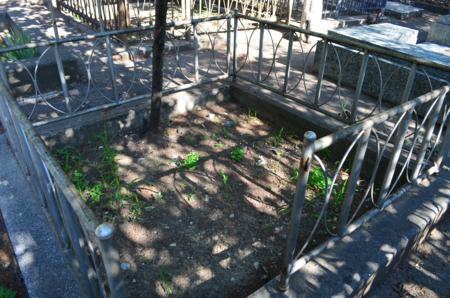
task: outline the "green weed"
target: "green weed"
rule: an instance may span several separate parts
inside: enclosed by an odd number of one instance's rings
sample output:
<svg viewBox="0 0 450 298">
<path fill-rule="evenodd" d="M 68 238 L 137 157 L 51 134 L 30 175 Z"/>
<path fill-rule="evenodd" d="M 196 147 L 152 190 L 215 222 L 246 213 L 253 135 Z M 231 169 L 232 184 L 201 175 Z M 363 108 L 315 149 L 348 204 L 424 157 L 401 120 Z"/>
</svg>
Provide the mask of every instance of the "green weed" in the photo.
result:
<svg viewBox="0 0 450 298">
<path fill-rule="evenodd" d="M 164 270 L 161 270 L 159 274 L 159 276 L 162 286 L 168 295 L 172 295 L 173 293 L 172 277 Z"/>
<path fill-rule="evenodd" d="M 11 289 L 0 286 L 0 298 L 14 298 L 16 297 L 16 293 L 12 290 Z"/>
<path fill-rule="evenodd" d="M 310 172 L 308 182 L 309 187 L 310 187 L 316 192 L 320 195 L 324 194 L 326 190 L 326 183 L 330 188 L 331 184 L 331 178 L 328 177 L 327 182 L 327 184 L 322 170 L 320 167 L 314 167 Z"/>
<path fill-rule="evenodd" d="M 291 211 L 291 208 L 289 207 L 282 207 L 278 209 L 278 213 L 282 216 L 285 216 L 290 215 Z"/>
<path fill-rule="evenodd" d="M 230 158 L 235 161 L 237 162 L 241 162 L 244 159 L 245 155 L 245 151 L 244 147 L 240 146 L 238 146 L 232 150 L 230 154 Z"/>
<path fill-rule="evenodd" d="M 182 162 L 181 164 L 184 169 L 189 170 L 195 170 L 197 167 L 199 163 L 200 157 L 198 153 L 193 151 L 192 150 Z"/>
<path fill-rule="evenodd" d="M 229 179 L 229 174 L 226 173 L 222 170 L 220 170 L 219 173 L 222 179 L 223 185 L 226 186 L 228 185 Z"/>
<path fill-rule="evenodd" d="M 3 57 L 7 59 L 8 60 L 17 60 L 28 59 L 33 58 L 38 56 L 38 53 L 36 49 L 21 49 L 23 50 L 18 50 L 10 52 L 3 54 Z M 30 36 L 24 33 L 17 33 L 13 32 L 13 33 L 7 35 L 7 38 L 12 45 L 13 46 L 18 46 L 26 44 L 31 42 L 32 41 Z M 6 48 L 6 45 L 1 46 Z"/>
<path fill-rule="evenodd" d="M 280 130 L 272 135 L 269 140 L 270 144 L 275 147 L 279 147 L 280 145 L 284 143 L 285 139 L 285 133 L 284 128 L 281 128 Z"/>
<path fill-rule="evenodd" d="M 299 177 L 299 170 L 296 168 L 292 168 L 291 171 L 290 176 L 289 178 L 292 183 L 297 183 L 297 181 Z"/>
</svg>

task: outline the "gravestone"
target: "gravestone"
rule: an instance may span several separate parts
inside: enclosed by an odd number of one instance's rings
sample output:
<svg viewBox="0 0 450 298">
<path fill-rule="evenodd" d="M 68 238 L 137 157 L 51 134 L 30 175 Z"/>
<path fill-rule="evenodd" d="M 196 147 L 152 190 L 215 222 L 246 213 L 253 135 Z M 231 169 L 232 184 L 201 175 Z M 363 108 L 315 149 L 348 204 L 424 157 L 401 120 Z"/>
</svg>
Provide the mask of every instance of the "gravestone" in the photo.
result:
<svg viewBox="0 0 450 298">
<path fill-rule="evenodd" d="M 446 15 L 439 18 L 438 21 L 432 24 L 427 39 L 427 41 L 446 46 L 450 46 L 450 14 Z"/>
<path fill-rule="evenodd" d="M 385 9 L 385 15 L 390 15 L 402 20 L 405 19 L 413 17 L 418 17 L 422 16 L 424 10 L 422 8 L 418 8 L 413 6 L 400 3 L 399 2 L 387 1 Z"/>
<path fill-rule="evenodd" d="M 333 30 L 329 31 L 329 35 L 336 37 L 343 41 L 354 41 L 376 46 L 399 53 L 431 61 L 437 64 L 446 66 L 450 65 L 450 56 L 447 47 L 431 43 L 415 44 L 418 34 L 417 30 L 391 24 L 378 24 L 373 25 Z M 376 99 L 381 96 L 383 101 L 396 105 L 402 102 L 402 94 L 407 81 L 411 66 L 410 62 L 384 55 L 377 55 L 378 60 L 370 56 L 363 85 L 362 92 Z M 328 53 L 324 76 L 331 81 L 355 89 L 358 79 L 363 57 L 363 51 L 335 44 L 328 46 Z M 412 97 L 419 96 L 448 83 L 450 79 L 450 73 L 435 68 L 425 67 L 419 67 L 413 87 Z M 315 67 L 317 72 L 319 66 L 320 54 L 323 47 L 323 43 L 318 46 L 315 58 Z"/>
</svg>

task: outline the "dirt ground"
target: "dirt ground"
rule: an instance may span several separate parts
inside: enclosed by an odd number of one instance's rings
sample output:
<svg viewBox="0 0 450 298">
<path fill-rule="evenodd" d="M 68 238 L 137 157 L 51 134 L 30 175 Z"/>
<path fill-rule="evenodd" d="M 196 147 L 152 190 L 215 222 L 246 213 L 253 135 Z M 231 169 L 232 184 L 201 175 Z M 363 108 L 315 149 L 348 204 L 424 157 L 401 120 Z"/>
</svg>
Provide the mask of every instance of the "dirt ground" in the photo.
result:
<svg viewBox="0 0 450 298">
<path fill-rule="evenodd" d="M 24 285 L 23 280 L 21 276 L 20 270 L 14 255 L 4 222 L 0 212 L 0 288 L 12 290 L 16 294 L 15 298 L 28 297 L 27 291 Z M 3 297 L 1 291 L 0 289 L 0 297 Z"/>
<path fill-rule="evenodd" d="M 139 195 L 137 201 L 117 203 L 117 199 L 106 200 L 92 207 L 100 221 L 113 221 L 117 227 L 119 247 L 128 282 L 128 292 L 131 297 L 167 296 L 202 297 L 224 296 L 231 297 L 244 297 L 278 274 L 285 248 L 296 179 L 294 170 L 298 168 L 302 145 L 298 136 L 260 119 L 254 111 L 247 111 L 231 102 L 199 108 L 187 114 L 180 115 L 163 124 L 159 133 L 142 138 L 132 133 L 113 137 L 111 143 L 116 153 L 115 161 L 120 179 L 133 186 L 124 191 L 133 191 Z M 91 183 L 98 183 L 103 175 L 98 170 L 104 156 L 104 148 L 95 141 L 80 147 L 83 167 Z M 325 202 L 317 190 L 309 189 L 303 214 L 301 242 L 305 241 Z M 332 201 L 328 211 L 328 228 L 335 230 L 339 207 Z M 312 240 L 310 248 L 324 241 L 329 235 L 322 225 Z M 183 167 L 187 155 L 197 153 L 200 159 L 194 168 Z M 232 160 L 231 155 L 237 147 L 244 151 L 242 161 Z M 330 152 L 318 153 L 331 170 L 335 163 L 328 159 Z"/>
</svg>

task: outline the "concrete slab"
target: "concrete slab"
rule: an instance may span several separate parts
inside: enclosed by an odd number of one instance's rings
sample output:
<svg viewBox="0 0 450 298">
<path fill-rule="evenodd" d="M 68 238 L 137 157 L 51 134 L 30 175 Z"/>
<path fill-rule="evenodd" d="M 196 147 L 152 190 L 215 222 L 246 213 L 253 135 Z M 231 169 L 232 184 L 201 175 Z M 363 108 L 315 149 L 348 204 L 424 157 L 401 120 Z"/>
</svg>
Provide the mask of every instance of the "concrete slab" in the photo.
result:
<svg viewBox="0 0 450 298">
<path fill-rule="evenodd" d="M 46 298 L 51 297 L 70 297 L 77 298 L 85 296 L 78 284 L 62 251 L 58 244 L 56 237 L 44 212 L 33 192 L 27 178 L 22 172 L 8 144 L 6 134 L 0 134 L 0 209 L 2 213 L 28 292 L 31 298 L 38 297 Z"/>
<path fill-rule="evenodd" d="M 431 26 L 430 31 L 427 37 L 427 41 L 450 47 L 450 13 L 449 15 L 443 16 L 439 18 L 437 22 L 433 23 Z"/>
<path fill-rule="evenodd" d="M 333 36 L 336 36 L 348 40 L 358 40 L 385 47 L 390 47 L 394 44 L 402 43 L 403 44 L 416 44 L 419 31 L 417 30 L 389 23 L 380 23 L 376 24 L 362 26 L 330 30 L 328 33 Z"/>
<path fill-rule="evenodd" d="M 413 6 L 400 3 L 399 2 L 387 1 L 385 9 L 385 14 L 387 15 L 391 15 L 399 19 L 405 19 L 413 17 L 418 17 L 422 16 L 424 9 L 415 7 Z"/>
</svg>

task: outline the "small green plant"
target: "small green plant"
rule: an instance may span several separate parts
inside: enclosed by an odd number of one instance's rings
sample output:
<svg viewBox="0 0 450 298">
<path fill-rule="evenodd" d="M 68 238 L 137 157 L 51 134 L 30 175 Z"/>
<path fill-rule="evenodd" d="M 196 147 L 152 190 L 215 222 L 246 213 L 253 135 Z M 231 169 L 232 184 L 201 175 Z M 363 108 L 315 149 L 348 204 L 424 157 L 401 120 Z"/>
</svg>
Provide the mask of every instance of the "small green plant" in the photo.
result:
<svg viewBox="0 0 450 298">
<path fill-rule="evenodd" d="M 191 151 L 182 162 L 181 164 L 184 169 L 189 170 L 195 170 L 199 163 L 200 157 L 198 153 L 197 152 Z"/>
<path fill-rule="evenodd" d="M 330 187 L 331 185 L 331 180 L 328 176 L 327 183 L 326 183 L 322 169 L 319 167 L 314 167 L 310 172 L 308 181 L 308 185 L 315 191 L 320 195 L 324 194 L 326 190 L 326 186 Z"/>
<path fill-rule="evenodd" d="M 219 173 L 222 179 L 223 185 L 226 186 L 228 185 L 229 179 L 229 174 L 226 173 L 222 170 L 220 170 Z"/>
<path fill-rule="evenodd" d="M 281 128 L 278 132 L 274 133 L 270 138 L 270 142 L 272 146 L 277 147 L 279 147 L 283 142 L 284 144 L 285 137 L 285 133 L 284 128 Z"/>
<path fill-rule="evenodd" d="M 89 198 L 92 203 L 96 205 L 100 203 L 101 201 L 101 199 L 104 194 L 103 189 L 103 185 L 100 183 L 96 183 L 95 185 L 91 187 L 88 191 Z"/>
<path fill-rule="evenodd" d="M 173 293 L 172 277 L 171 277 L 164 269 L 160 271 L 159 276 L 163 289 L 165 290 L 168 295 L 172 295 Z"/>
<path fill-rule="evenodd" d="M 246 117 L 246 121 L 249 122 L 253 120 L 258 119 L 257 112 L 256 110 L 248 109 Z"/>
<path fill-rule="evenodd" d="M 278 209 L 278 213 L 282 216 L 285 216 L 290 215 L 291 211 L 291 208 L 286 206 L 287 207 L 282 207 Z"/>
<path fill-rule="evenodd" d="M 155 201 L 158 203 L 163 203 L 165 199 L 164 194 L 161 192 L 157 192 L 154 196 Z"/>
<path fill-rule="evenodd" d="M 336 206 L 340 206 L 343 202 L 344 200 L 347 187 L 348 180 L 344 180 L 339 187 L 339 189 L 334 192 L 333 195 L 334 199 L 333 200 L 333 204 Z"/>
<path fill-rule="evenodd" d="M 299 170 L 296 168 L 292 168 L 291 171 L 290 176 L 289 178 L 292 183 L 296 183 L 299 177 Z"/>
<path fill-rule="evenodd" d="M 11 289 L 0 286 L 0 298 L 14 298 L 16 297 L 16 293 L 12 290 Z"/>
<path fill-rule="evenodd" d="M 38 56 L 37 50 L 35 49 L 21 49 L 23 50 L 18 50 L 6 53 L 2 56 L 8 60 L 17 60 L 28 59 L 33 58 Z M 18 46 L 26 44 L 31 42 L 32 41 L 30 36 L 24 33 L 20 33 L 12 32 L 12 33 L 7 35 L 6 37 L 12 46 Z M 7 45 L 3 45 L 4 48 Z"/>
<path fill-rule="evenodd" d="M 241 162 L 244 159 L 245 155 L 245 151 L 244 147 L 240 146 L 238 146 L 232 150 L 230 154 L 230 158 L 235 161 L 237 162 Z"/>
</svg>

